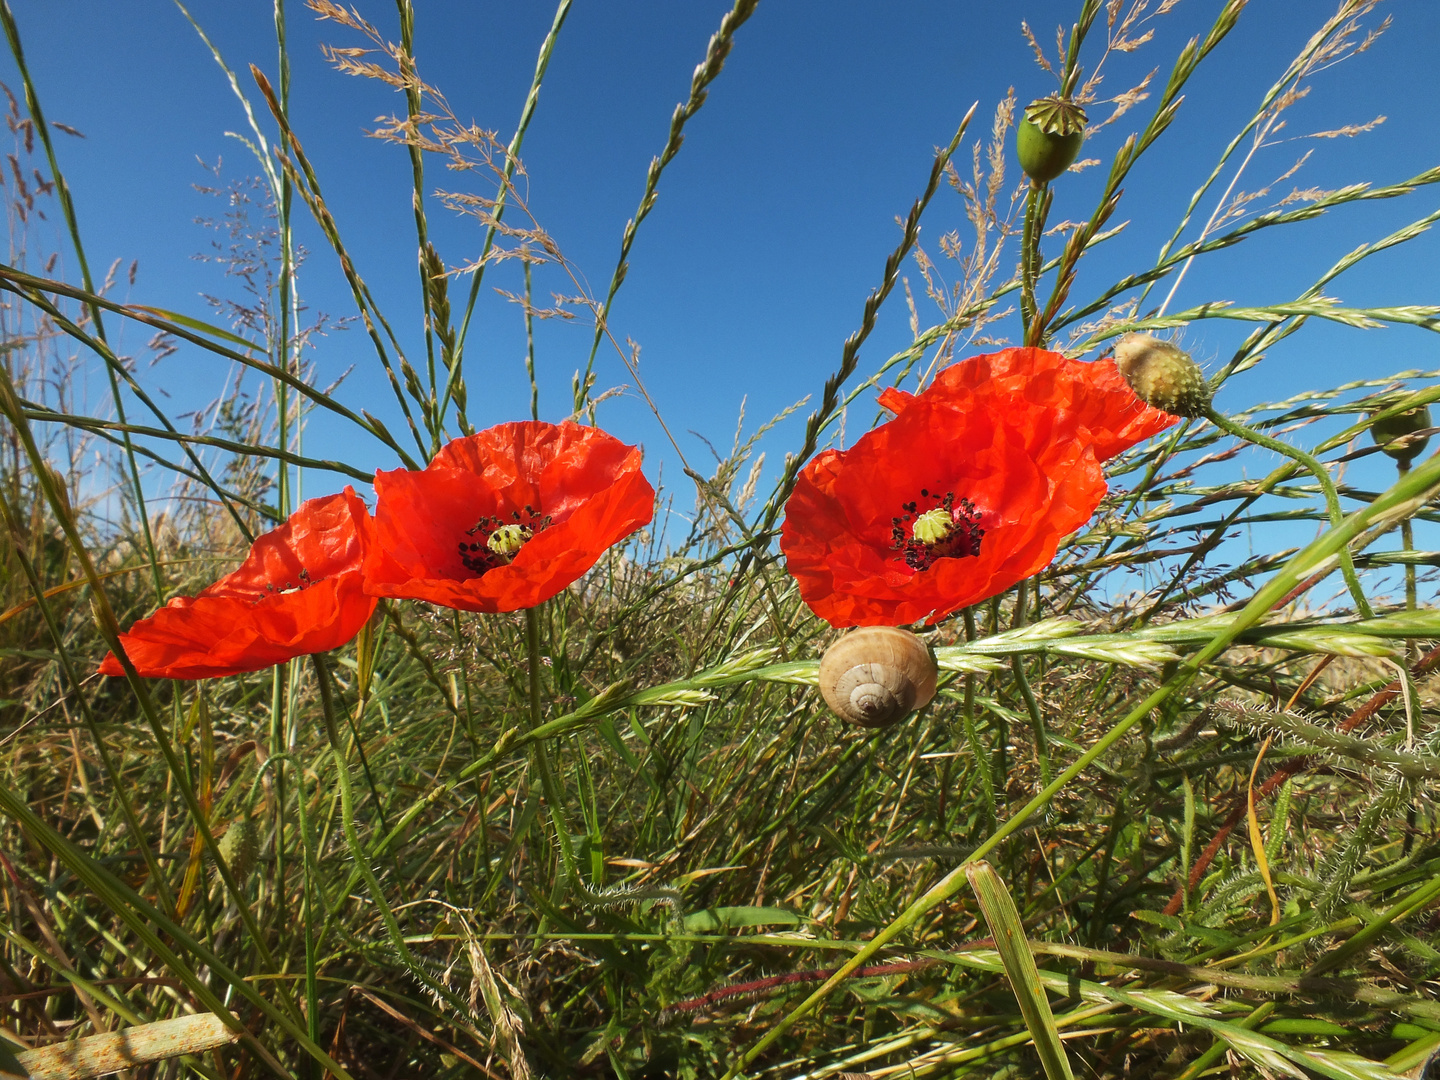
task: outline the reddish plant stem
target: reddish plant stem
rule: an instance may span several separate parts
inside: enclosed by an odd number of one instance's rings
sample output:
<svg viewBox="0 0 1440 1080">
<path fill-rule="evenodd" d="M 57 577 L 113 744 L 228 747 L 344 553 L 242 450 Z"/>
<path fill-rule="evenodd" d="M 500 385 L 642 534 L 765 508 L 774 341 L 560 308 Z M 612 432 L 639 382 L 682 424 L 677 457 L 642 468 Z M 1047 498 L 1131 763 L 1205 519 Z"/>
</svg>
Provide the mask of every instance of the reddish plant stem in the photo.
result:
<svg viewBox="0 0 1440 1080">
<path fill-rule="evenodd" d="M 1332 569 L 1325 569 L 1312 575 L 1299 583 L 1292 589 L 1275 605 L 1276 610 L 1282 608 L 1294 601 L 1332 573 Z"/>
<path fill-rule="evenodd" d="M 840 968 L 831 968 L 795 972 L 722 987 L 699 997 L 676 1003 L 665 1010 L 667 1014 L 695 1012 L 713 1004 L 736 997 L 757 996 L 777 987 L 794 984 L 824 981 L 836 973 Z M 852 978 L 871 977 L 901 974 L 925 969 L 939 963 L 938 959 L 909 960 L 862 967 L 852 973 Z M 984 943 L 973 942 L 968 947 L 977 947 Z"/>
<path fill-rule="evenodd" d="M 1174 916 L 1182 909 L 1186 892 L 1197 888 L 1209 866 L 1234 828 L 1246 814 L 1247 799 L 1241 795 L 1215 836 L 1190 870 L 1187 887 L 1179 886 L 1164 910 L 1164 914 Z M 1353 712 L 1339 727 L 1340 732 L 1349 732 L 1368 720 L 1402 691 L 1398 678 L 1375 692 L 1369 700 Z M 1257 800 L 1269 796 L 1294 774 L 1315 764 L 1314 756 L 1307 755 L 1288 760 L 1273 772 L 1256 792 Z M 1440 666 L 1440 647 L 1426 653 L 1412 668 L 1412 677 L 1418 678 Z"/>
</svg>

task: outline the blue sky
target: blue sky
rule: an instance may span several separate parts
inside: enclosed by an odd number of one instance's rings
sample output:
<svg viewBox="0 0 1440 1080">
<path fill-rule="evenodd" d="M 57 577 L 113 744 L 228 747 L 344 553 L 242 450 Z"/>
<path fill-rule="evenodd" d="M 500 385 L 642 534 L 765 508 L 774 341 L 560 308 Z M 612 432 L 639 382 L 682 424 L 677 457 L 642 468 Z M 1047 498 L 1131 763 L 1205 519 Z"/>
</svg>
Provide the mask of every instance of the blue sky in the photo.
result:
<svg viewBox="0 0 1440 1080">
<path fill-rule="evenodd" d="M 1078 0 L 995 3 L 925 0 L 902 4 L 766 0 L 738 34 L 734 52 L 661 183 L 658 204 L 640 231 L 611 321 L 616 337 L 642 346 L 641 374 L 688 460 L 703 469 L 709 454 L 692 431 L 728 446 L 743 397 L 748 429 L 822 386 L 900 234 L 896 222 L 923 188 L 935 146 L 946 143 L 968 107 L 980 103 L 958 163 L 968 176 L 970 143 L 987 133 L 996 103 L 1013 85 L 1021 103 L 1054 90 L 1019 31 L 1025 18 L 1052 54 L 1056 25 L 1074 20 Z M 235 293 L 216 267 L 192 260 L 211 239 L 193 220 L 222 209 L 193 188 L 213 180 L 199 163 L 223 160 L 222 178 L 237 181 L 258 171 L 246 148 L 224 133 L 245 130 L 245 118 L 213 59 L 173 4 L 159 0 L 11 0 L 46 114 L 86 133 L 58 143 L 93 266 L 138 259 L 138 278 L 123 298 L 211 319 L 201 295 Z M 611 3 L 577 0 L 559 40 L 524 151 L 530 207 L 595 293 L 603 296 L 649 163 L 727 5 L 699 0 Z M 358 266 L 413 357 L 422 356 L 407 154 L 364 135 L 378 116 L 404 109 L 401 96 L 380 83 L 335 72 L 318 46 L 364 44 L 290 0 L 291 115 Z M 1265 209 L 1292 188 L 1395 182 L 1440 162 L 1433 122 L 1440 6 L 1428 0 L 1392 0 L 1369 20 L 1392 14 L 1394 23 L 1369 51 L 1316 76 L 1275 146 L 1260 151 L 1240 187 L 1261 188 L 1313 148 L 1308 165 L 1255 205 Z M 1117 217 L 1128 229 L 1092 258 L 1074 293 L 1078 299 L 1151 262 L 1194 190 L 1265 91 L 1334 5 L 1326 0 L 1254 0 L 1235 31 L 1190 82 L 1178 121 L 1130 175 Z M 510 138 L 553 10 L 548 3 L 418 2 L 416 46 L 423 78 L 443 90 L 458 115 Z M 1435 209 L 1440 186 L 1396 200 L 1362 204 L 1253 240 L 1194 265 L 1172 308 L 1223 298 L 1251 306 L 1292 299 L 1339 256 Z M 1230 408 L 1408 367 L 1440 367 L 1434 335 L 1403 327 L 1369 333 L 1313 324 L 1227 388 L 1220 404 Z M 490 273 L 466 358 L 472 421 L 483 425 L 528 415 L 522 321 L 489 287 L 519 288 L 513 265 Z M 1326 290 L 1351 305 L 1435 303 L 1440 290 L 1436 240 L 1430 234 L 1345 276 Z M 234 69 L 277 70 L 271 0 L 195 0 L 190 9 Z M 1103 97 L 1122 91 L 1155 67 L 1162 83 L 1182 43 L 1210 26 L 1219 0 L 1182 0 L 1141 50 L 1108 59 Z M 397 414 L 364 333 L 356 328 L 317 340 L 318 383 L 354 368 L 337 397 L 392 421 Z M 144 327 L 128 326 L 120 341 L 179 413 L 222 393 L 227 367 L 195 349 L 146 367 Z M 542 419 L 568 414 L 571 374 L 586 361 L 589 329 L 549 323 L 538 334 Z M 311 308 L 339 317 L 353 312 L 333 255 L 297 202 L 299 234 L 311 253 L 301 288 Z M 602 405 L 600 423 L 646 450 L 673 486 L 679 464 L 644 403 L 633 392 Z M 364 468 L 393 466 L 390 456 L 321 417 L 306 446 Z M 859 379 L 911 340 L 903 294 L 897 289 L 861 358 Z M 430 204 L 431 235 L 451 266 L 478 254 L 480 229 Z M 1210 368 L 1222 363 L 1247 328 L 1211 320 L 1186 330 L 1184 341 Z M 1089 216 L 1103 167 L 1060 180 L 1051 220 Z M 921 242 L 934 257 L 943 232 L 969 233 L 959 196 L 942 188 L 926 216 Z M 1125 135 L 1148 120 L 1154 96 L 1087 143 L 1085 154 L 1108 161 Z M 799 442 L 806 408 L 767 440 L 772 462 Z M 1355 139 L 1301 139 L 1306 133 L 1368 122 L 1383 113 L 1388 122 Z M 394 5 L 367 1 L 359 9 L 391 39 L 399 38 Z M 597 390 L 630 381 L 613 352 L 603 351 Z M 427 187 L 461 188 L 468 179 L 431 165 Z M 909 264 L 922 326 L 940 321 Z M 568 283 L 537 270 L 536 289 L 572 291 Z M 850 439 L 874 416 L 870 408 L 850 418 Z M 339 482 L 316 475 L 306 491 L 332 490 Z M 19 90 L 8 56 L 0 77 Z M 56 274 L 78 277 L 66 258 Z"/>
</svg>

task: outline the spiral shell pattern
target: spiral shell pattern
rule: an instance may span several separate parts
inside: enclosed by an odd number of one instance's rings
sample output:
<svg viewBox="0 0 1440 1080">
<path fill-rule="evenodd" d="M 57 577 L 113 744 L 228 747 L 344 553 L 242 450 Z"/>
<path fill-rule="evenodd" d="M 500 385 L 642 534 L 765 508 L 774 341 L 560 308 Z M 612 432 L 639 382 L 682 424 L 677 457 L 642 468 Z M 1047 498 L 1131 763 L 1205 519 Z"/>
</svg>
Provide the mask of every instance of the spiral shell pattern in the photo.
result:
<svg viewBox="0 0 1440 1080">
<path fill-rule="evenodd" d="M 832 645 L 821 658 L 818 681 L 827 704 L 836 715 L 867 728 L 887 727 L 932 700 L 936 689 L 937 670 L 928 648 L 913 634 L 897 628 L 875 626 L 856 629 Z"/>
</svg>

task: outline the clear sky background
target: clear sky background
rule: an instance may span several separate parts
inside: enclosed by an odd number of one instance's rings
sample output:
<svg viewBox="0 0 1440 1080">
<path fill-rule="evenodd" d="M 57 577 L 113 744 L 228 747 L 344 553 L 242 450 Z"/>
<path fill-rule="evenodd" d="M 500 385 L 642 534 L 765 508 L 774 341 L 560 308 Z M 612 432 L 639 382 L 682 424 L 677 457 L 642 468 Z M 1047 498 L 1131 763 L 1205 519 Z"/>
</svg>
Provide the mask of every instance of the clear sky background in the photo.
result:
<svg viewBox="0 0 1440 1080">
<path fill-rule="evenodd" d="M 853 2 L 849 0 L 762 0 L 663 179 L 656 208 L 641 228 L 611 320 L 615 336 L 642 346 L 642 376 L 686 456 L 699 468 L 712 459 L 693 431 L 727 447 L 744 398 L 747 430 L 808 394 L 815 400 L 900 234 L 897 222 L 923 188 L 936 145 L 946 144 L 969 106 L 980 105 L 957 163 L 968 176 L 971 144 L 987 134 L 996 104 L 1013 85 L 1021 104 L 1055 89 L 1019 31 L 1025 18 L 1053 56 L 1056 27 L 1078 14 L 1079 0 Z M 86 134 L 58 141 L 93 267 L 138 260 L 137 282 L 116 287 L 120 298 L 213 319 L 201 294 L 238 295 L 217 266 L 194 261 L 212 237 L 194 221 L 224 209 L 194 187 L 214 181 L 200 164 L 221 162 L 224 181 L 259 172 L 248 150 L 225 132 L 246 130 L 239 104 L 206 48 L 169 0 L 11 0 L 46 115 Z M 727 6 L 712 0 L 577 0 L 560 37 L 523 153 L 531 210 L 602 298 L 652 158 L 663 147 L 670 117 Z M 1392 0 L 1369 19 L 1394 22 L 1370 50 L 1316 76 L 1274 145 L 1257 154 L 1240 186 L 1258 190 L 1314 149 L 1307 166 L 1252 205 L 1266 210 L 1294 188 L 1397 182 L 1440 163 L 1435 123 L 1440 2 Z M 288 0 L 292 118 L 359 269 L 413 358 L 423 357 L 408 158 L 402 148 L 364 137 L 378 116 L 405 109 L 398 91 L 334 71 L 318 46 L 365 43 Z M 1335 6 L 1332 0 L 1253 0 L 1237 28 L 1191 80 L 1177 121 L 1132 173 L 1114 222 L 1129 221 L 1126 232 L 1090 259 L 1073 296 L 1084 300 L 1123 274 L 1149 266 L 1197 186 L 1292 57 Z M 548 3 L 418 0 L 415 36 L 421 76 L 444 92 L 457 114 L 510 139 L 554 8 Z M 1436 209 L 1440 185 L 1400 199 L 1360 204 L 1249 241 L 1195 264 L 1171 309 L 1222 299 L 1253 306 L 1292 300 L 1343 253 Z M 1440 368 L 1434 333 L 1403 327 L 1370 332 L 1312 324 L 1227 387 L 1219 404 L 1229 409 L 1409 367 Z M 522 319 L 490 286 L 519 290 L 517 268 L 492 268 L 466 353 L 471 419 L 478 426 L 528 416 Z M 1353 306 L 1438 302 L 1440 249 L 1431 234 L 1348 273 L 1325 290 Z M 272 0 L 193 0 L 190 9 L 237 73 L 252 62 L 276 76 Z M 230 369 L 215 357 L 191 348 L 147 367 L 145 328 L 128 325 L 119 338 L 149 386 L 165 389 L 177 414 L 222 394 Z M 1141 50 L 1107 60 L 1103 97 L 1122 91 L 1155 67 L 1158 91 L 1184 41 L 1207 30 L 1220 0 L 1182 0 Z M 336 396 L 401 426 L 365 333 L 357 327 L 316 340 L 317 383 L 354 368 Z M 571 375 L 586 362 L 590 327 L 546 324 L 537 344 L 542 419 L 569 414 Z M 1051 221 L 1088 217 L 1115 148 L 1149 119 L 1156 94 L 1085 145 L 1105 166 L 1059 180 Z M 646 445 L 651 477 L 663 458 L 666 484 L 687 493 L 674 456 L 645 404 L 633 392 L 602 405 L 599 421 L 620 437 Z M 354 314 L 334 257 L 297 199 L 297 229 L 310 254 L 300 288 L 312 311 Z M 322 415 L 307 438 L 307 450 L 367 468 L 394 466 L 391 457 Z M 898 289 L 862 355 L 858 380 L 910 342 L 909 315 Z M 430 204 L 431 235 L 450 266 L 478 255 L 481 229 Z M 952 229 L 970 240 L 961 197 L 943 188 L 926 215 L 921 241 L 952 281 L 937 239 Z M 1185 331 L 1184 341 L 1211 370 L 1226 360 L 1248 326 L 1209 320 Z M 772 464 L 800 442 L 806 407 L 767 439 Z M 1304 135 L 1382 116 L 1388 121 L 1356 139 L 1306 139 Z M 357 0 L 361 14 L 398 40 L 394 4 Z M 631 381 L 613 351 L 602 351 L 597 391 Z M 940 321 L 912 262 L 907 268 L 924 326 Z M 470 177 L 446 173 L 432 160 L 426 186 L 464 190 Z M 573 290 L 550 272 L 536 271 L 536 292 Z M 306 480 L 308 495 L 336 489 L 341 480 L 317 474 Z M 78 281 L 73 259 L 63 257 L 54 273 Z M 850 417 L 851 442 L 875 412 Z M 0 77 L 20 87 L 7 56 Z M 1214 207 L 1202 203 L 1191 237 Z M 247 76 L 241 86 L 265 112 Z"/>
</svg>

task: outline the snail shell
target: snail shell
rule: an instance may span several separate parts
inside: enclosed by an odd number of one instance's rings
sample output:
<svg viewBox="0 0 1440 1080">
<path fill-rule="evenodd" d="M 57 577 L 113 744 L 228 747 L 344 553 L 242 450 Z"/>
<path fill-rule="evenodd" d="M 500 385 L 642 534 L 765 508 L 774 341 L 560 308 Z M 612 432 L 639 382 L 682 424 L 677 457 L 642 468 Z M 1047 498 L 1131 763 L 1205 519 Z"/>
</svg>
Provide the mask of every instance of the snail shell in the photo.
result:
<svg viewBox="0 0 1440 1080">
<path fill-rule="evenodd" d="M 875 626 L 858 628 L 837 641 L 823 654 L 819 668 L 819 685 L 828 706 L 836 715 L 869 728 L 886 727 L 928 703 L 936 692 L 937 668 L 928 648 L 913 634 L 897 628 Z"/>
</svg>

